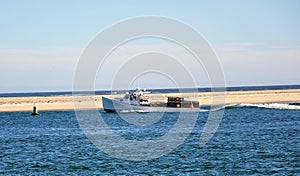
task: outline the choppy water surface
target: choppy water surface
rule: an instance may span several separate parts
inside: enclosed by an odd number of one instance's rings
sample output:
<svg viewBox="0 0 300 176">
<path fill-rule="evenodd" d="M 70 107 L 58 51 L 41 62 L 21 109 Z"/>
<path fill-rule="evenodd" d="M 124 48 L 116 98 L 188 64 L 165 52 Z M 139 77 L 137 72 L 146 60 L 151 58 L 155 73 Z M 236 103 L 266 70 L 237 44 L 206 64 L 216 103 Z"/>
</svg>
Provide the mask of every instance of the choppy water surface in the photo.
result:
<svg viewBox="0 0 300 176">
<path fill-rule="evenodd" d="M 104 153 L 92 144 L 83 133 L 78 124 L 74 111 L 52 111 L 43 112 L 37 117 L 31 117 L 29 112 L 7 113 L 0 113 L 0 159 L 0 174 L 13 175 L 61 175 L 65 174 L 88 175 L 106 175 L 110 174 L 119 175 L 149 175 L 162 174 L 171 175 L 184 174 L 197 175 L 201 174 L 216 175 L 244 175 L 259 174 L 296 175 L 300 173 L 300 111 L 296 109 L 284 109 L 253 107 L 246 106 L 226 109 L 223 119 L 217 132 L 213 138 L 208 144 L 201 148 L 198 145 L 200 134 L 209 113 L 201 112 L 194 130 L 184 143 L 172 152 L 162 157 L 153 160 L 136 162 L 123 160 L 114 158 Z M 117 114 L 103 114 L 106 122 L 114 129 L 116 133 L 132 140 L 152 139 L 162 135 L 168 131 L 177 120 L 178 113 L 168 113 L 164 115 L 163 119 L 152 125 L 141 128 L 136 128 L 121 120 Z"/>
</svg>

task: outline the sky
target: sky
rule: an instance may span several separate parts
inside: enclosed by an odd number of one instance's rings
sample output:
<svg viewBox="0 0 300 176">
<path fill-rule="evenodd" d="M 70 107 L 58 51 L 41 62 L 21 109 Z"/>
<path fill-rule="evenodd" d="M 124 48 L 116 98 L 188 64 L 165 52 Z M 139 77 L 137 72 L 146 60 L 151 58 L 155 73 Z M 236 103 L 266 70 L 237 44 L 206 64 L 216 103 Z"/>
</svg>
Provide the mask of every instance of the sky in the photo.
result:
<svg viewBox="0 0 300 176">
<path fill-rule="evenodd" d="M 300 71 L 300 1 L 294 0 L 250 0 L 240 1 L 236 0 L 212 1 L 191 0 L 187 1 L 176 1 L 170 0 L 160 1 L 130 0 L 124 1 L 108 0 L 96 1 L 89 0 L 85 1 L 67 0 L 62 1 L 56 0 L 47 1 L 29 0 L 25 1 L 17 0 L 0 0 L 0 7 L 0 93 L 15 92 L 62 91 L 71 91 L 72 87 L 76 65 L 81 54 L 92 39 L 99 33 L 113 24 L 128 18 L 146 15 L 154 15 L 168 17 L 179 20 L 191 26 L 205 37 L 217 54 L 222 66 L 227 86 L 283 85 L 292 84 L 300 84 L 299 69 Z M 160 82 L 149 80 L 145 86 L 162 87 L 172 87 L 163 77 Z M 110 84 L 105 79 L 95 84 L 97 89 L 108 89 Z M 208 87 L 210 83 L 201 80 L 199 75 L 197 82 L 199 87 Z M 161 42 L 156 42 L 155 45 L 161 45 Z M 138 46 L 136 41 L 132 46 Z"/>
</svg>

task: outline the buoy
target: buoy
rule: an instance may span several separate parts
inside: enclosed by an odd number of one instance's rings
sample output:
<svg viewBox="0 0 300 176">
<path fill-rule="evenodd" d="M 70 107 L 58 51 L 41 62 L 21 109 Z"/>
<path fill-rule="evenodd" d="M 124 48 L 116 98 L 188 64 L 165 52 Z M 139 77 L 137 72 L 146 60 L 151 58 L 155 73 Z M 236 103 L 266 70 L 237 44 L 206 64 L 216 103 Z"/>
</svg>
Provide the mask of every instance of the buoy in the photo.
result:
<svg viewBox="0 0 300 176">
<path fill-rule="evenodd" d="M 38 110 L 36 106 L 33 106 L 33 109 L 32 116 L 36 116 L 39 115 Z"/>
<path fill-rule="evenodd" d="M 190 104 L 190 109 L 193 109 L 193 103 Z"/>
<path fill-rule="evenodd" d="M 180 104 L 177 104 L 176 107 L 179 108 L 180 108 Z"/>
</svg>

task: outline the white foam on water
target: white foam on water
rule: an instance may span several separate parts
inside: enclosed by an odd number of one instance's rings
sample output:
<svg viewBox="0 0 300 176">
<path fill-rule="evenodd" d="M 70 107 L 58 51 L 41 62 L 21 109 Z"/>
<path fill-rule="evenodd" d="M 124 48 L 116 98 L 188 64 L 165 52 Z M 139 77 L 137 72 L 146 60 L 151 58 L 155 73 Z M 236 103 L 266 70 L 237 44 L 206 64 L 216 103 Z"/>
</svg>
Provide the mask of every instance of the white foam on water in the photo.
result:
<svg viewBox="0 0 300 176">
<path fill-rule="evenodd" d="M 300 106 L 296 105 L 291 105 L 287 103 L 272 103 L 268 104 L 240 104 L 240 107 L 257 107 L 262 108 L 277 109 L 295 110 L 300 110 Z"/>
</svg>

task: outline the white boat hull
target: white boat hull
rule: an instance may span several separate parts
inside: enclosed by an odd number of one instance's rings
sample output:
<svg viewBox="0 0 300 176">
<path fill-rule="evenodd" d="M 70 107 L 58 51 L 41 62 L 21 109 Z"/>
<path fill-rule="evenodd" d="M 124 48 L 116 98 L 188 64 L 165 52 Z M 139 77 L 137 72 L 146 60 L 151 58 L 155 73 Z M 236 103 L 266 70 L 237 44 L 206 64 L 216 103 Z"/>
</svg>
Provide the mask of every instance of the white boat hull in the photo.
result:
<svg viewBox="0 0 300 176">
<path fill-rule="evenodd" d="M 147 106 L 135 105 L 131 105 L 127 103 L 124 103 L 118 100 L 102 97 L 103 109 L 107 112 L 199 112 L 200 110 L 199 106 L 197 109 L 196 107 L 192 108 L 181 108 L 165 107 Z"/>
</svg>

